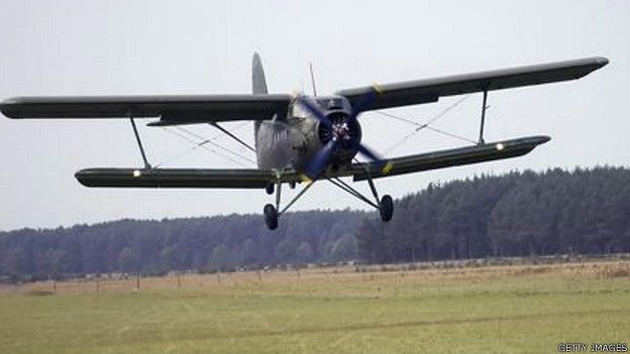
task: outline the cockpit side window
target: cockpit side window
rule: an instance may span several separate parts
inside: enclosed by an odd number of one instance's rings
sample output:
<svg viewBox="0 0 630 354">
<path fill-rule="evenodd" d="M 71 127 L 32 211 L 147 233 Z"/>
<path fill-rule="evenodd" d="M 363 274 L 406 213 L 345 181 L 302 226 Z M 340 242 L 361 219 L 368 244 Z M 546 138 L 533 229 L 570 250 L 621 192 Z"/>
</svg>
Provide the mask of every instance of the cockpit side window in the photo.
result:
<svg viewBox="0 0 630 354">
<path fill-rule="evenodd" d="M 292 106 L 292 117 L 299 118 L 305 118 L 309 115 L 307 113 L 301 105 L 296 103 L 293 103 Z"/>
</svg>

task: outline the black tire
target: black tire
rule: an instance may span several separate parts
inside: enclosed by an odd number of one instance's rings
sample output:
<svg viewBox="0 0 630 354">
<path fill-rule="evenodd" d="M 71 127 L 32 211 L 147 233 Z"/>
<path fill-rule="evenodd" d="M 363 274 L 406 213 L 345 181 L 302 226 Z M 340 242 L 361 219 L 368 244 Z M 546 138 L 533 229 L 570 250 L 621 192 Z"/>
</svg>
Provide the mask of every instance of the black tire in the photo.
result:
<svg viewBox="0 0 630 354">
<path fill-rule="evenodd" d="M 380 205 L 380 215 L 383 222 L 386 222 L 390 221 L 393 215 L 393 211 L 394 209 L 392 197 L 389 195 L 384 195 L 381 200 Z"/>
<path fill-rule="evenodd" d="M 268 195 L 270 195 L 274 193 L 275 185 L 273 183 L 269 183 L 265 186 L 265 190 Z"/>
<path fill-rule="evenodd" d="M 266 226 L 271 230 L 275 230 L 277 228 L 278 224 L 278 214 L 276 208 L 271 204 L 267 204 L 264 208 L 264 218 Z"/>
</svg>

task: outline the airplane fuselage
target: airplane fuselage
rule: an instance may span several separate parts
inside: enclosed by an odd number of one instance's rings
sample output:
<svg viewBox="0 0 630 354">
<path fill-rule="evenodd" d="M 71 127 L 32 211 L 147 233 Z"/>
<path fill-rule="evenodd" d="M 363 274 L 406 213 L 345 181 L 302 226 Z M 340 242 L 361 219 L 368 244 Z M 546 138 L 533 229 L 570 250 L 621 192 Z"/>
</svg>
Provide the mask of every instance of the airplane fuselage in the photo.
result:
<svg viewBox="0 0 630 354">
<path fill-rule="evenodd" d="M 314 156 L 329 139 L 343 139 L 344 135 L 355 134 L 360 142 L 361 130 L 357 121 L 352 128 L 344 124 L 339 120 L 350 114 L 351 108 L 350 104 L 345 98 L 338 96 L 327 96 L 313 99 L 326 113 L 327 118 L 333 123 L 332 131 L 323 126 L 317 119 L 294 102 L 290 105 L 285 117 L 276 116 L 274 119 L 258 123 L 255 129 L 255 136 L 258 168 L 263 169 L 294 170 L 303 171 Z M 330 168 L 336 169 L 348 167 L 358 151 L 351 146 L 343 146 L 336 150 Z"/>
</svg>

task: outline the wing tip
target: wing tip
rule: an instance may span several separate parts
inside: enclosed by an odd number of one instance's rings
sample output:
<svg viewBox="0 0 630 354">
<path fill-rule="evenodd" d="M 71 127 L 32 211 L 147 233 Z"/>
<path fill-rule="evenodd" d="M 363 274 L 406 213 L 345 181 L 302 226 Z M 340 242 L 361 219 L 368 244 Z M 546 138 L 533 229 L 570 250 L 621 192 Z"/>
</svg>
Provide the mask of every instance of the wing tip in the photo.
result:
<svg viewBox="0 0 630 354">
<path fill-rule="evenodd" d="M 18 109 L 23 102 L 23 97 L 10 97 L 0 102 L 0 112 L 4 115 L 9 118 L 20 118 L 21 116 Z"/>
<path fill-rule="evenodd" d="M 605 57 L 601 56 L 595 58 L 598 63 L 602 66 L 604 66 L 608 64 L 609 63 L 609 59 Z"/>
<path fill-rule="evenodd" d="M 595 70 L 599 69 L 609 64 L 609 62 L 610 62 L 608 58 L 603 56 L 594 56 L 596 57 L 589 58 L 592 63 L 593 66 L 595 66 Z"/>
<path fill-rule="evenodd" d="M 540 145 L 542 145 L 552 140 L 551 136 L 543 135 L 534 136 L 526 137 L 518 139 L 513 139 L 512 142 L 516 142 L 518 146 L 519 145 L 523 144 L 532 146 L 532 149 Z M 510 140 L 505 141 L 501 141 L 492 143 L 489 145 L 496 145 L 498 150 L 502 150 L 504 146 L 505 148 L 512 144 L 510 144 Z M 501 146 L 501 148 L 498 147 Z"/>
</svg>

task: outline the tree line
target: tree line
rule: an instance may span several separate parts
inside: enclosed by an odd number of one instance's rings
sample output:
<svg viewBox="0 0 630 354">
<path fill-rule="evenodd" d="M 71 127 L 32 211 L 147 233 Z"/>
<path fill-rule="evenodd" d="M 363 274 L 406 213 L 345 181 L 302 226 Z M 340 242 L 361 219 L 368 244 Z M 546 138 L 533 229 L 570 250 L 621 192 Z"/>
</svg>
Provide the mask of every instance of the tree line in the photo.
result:
<svg viewBox="0 0 630 354">
<path fill-rule="evenodd" d="M 397 202 L 395 216 L 389 224 L 382 224 L 375 220 L 366 220 L 358 231 L 359 254 L 364 259 L 375 263 L 511 256 L 528 256 L 558 254 L 590 254 L 620 252 L 630 252 L 630 169 L 605 167 L 592 169 L 576 169 L 570 172 L 558 169 L 537 173 L 531 171 L 515 172 L 500 176 L 482 176 L 441 184 L 431 184 L 425 190 L 405 197 Z"/>
<path fill-rule="evenodd" d="M 360 260 L 371 263 L 402 262 L 485 257 L 545 255 L 552 254 L 630 252 L 630 169 L 604 167 L 569 171 L 556 169 L 538 173 L 529 171 L 515 172 L 500 176 L 484 175 L 452 182 L 431 184 L 425 189 L 396 201 L 394 218 L 384 225 L 375 213 L 348 210 L 295 212 L 284 215 L 278 230 L 268 231 L 259 215 L 231 215 L 196 218 L 153 220 L 126 220 L 53 229 L 24 229 L 0 233 L 0 278 L 5 279 L 38 279 L 54 276 L 124 272 L 128 273 L 161 274 L 170 271 L 226 271 L 240 267 L 255 268 L 281 264 L 332 263 L 351 260 Z"/>
<path fill-rule="evenodd" d="M 161 274 L 171 271 L 224 271 L 244 267 L 254 268 L 287 263 L 314 263 L 335 262 L 358 258 L 357 240 L 352 230 L 357 230 L 365 212 L 340 210 L 336 211 L 314 211 L 289 213 L 285 215 L 278 229 L 272 232 L 267 229 L 260 215 L 233 215 L 196 218 L 166 219 L 158 221 L 138 220 L 125 220 L 89 225 L 77 225 L 69 228 L 43 229 L 25 229 L 0 233 L 0 274 L 6 279 L 27 276 L 34 279 L 47 278 L 51 276 L 93 274 L 122 272 L 126 273 Z"/>
</svg>

